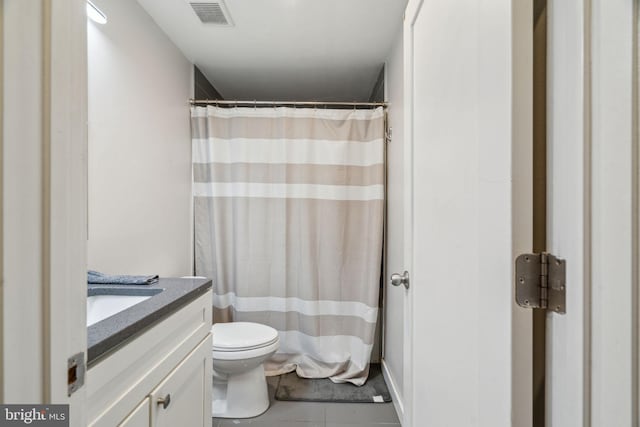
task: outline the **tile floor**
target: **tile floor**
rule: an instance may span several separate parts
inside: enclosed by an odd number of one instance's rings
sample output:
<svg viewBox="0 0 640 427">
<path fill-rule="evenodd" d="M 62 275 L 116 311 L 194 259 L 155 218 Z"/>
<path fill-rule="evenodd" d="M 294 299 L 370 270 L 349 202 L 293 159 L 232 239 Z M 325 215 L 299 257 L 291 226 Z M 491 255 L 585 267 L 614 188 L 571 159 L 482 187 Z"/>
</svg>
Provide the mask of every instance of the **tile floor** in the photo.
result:
<svg viewBox="0 0 640 427">
<path fill-rule="evenodd" d="M 296 402 L 274 400 L 275 389 L 277 385 L 278 377 L 268 377 L 268 381 L 271 406 L 265 413 L 255 418 L 238 420 L 213 418 L 213 427 L 249 426 L 273 427 L 399 427 L 400 424 L 394 408 L 393 403 L 355 403 L 351 404 L 346 403 Z"/>
</svg>

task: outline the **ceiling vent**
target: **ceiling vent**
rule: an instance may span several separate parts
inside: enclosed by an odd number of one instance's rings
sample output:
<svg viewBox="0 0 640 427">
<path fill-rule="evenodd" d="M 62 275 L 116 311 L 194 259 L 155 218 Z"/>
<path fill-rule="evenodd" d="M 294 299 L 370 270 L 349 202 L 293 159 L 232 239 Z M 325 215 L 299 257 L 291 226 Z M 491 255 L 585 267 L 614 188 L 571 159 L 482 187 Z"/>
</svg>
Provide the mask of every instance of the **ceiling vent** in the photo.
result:
<svg viewBox="0 0 640 427">
<path fill-rule="evenodd" d="M 191 7 L 202 23 L 219 25 L 224 26 L 229 26 L 233 25 L 224 1 L 220 0 L 214 0 L 208 1 L 193 2 L 189 1 Z"/>
</svg>

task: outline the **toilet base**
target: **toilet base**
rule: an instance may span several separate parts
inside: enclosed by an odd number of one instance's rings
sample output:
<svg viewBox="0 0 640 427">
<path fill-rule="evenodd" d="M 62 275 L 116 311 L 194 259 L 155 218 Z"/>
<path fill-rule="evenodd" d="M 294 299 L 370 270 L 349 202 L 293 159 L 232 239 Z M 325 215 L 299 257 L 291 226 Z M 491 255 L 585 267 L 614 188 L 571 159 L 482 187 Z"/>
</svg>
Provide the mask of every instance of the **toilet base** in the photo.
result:
<svg viewBox="0 0 640 427">
<path fill-rule="evenodd" d="M 237 374 L 220 374 L 214 372 L 213 381 L 213 390 L 212 413 L 213 417 L 224 418 L 249 418 L 257 416 L 265 412 L 269 407 L 269 400 L 266 380 L 263 365 L 260 365 L 246 372 Z"/>
</svg>

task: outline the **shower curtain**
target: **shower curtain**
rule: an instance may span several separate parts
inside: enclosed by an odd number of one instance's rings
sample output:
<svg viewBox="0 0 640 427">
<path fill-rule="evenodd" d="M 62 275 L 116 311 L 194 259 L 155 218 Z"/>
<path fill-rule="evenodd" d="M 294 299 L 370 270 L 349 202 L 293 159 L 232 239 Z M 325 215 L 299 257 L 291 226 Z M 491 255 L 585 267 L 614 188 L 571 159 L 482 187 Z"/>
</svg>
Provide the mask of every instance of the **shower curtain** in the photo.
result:
<svg viewBox="0 0 640 427">
<path fill-rule="evenodd" d="M 195 228 L 195 274 L 212 278 L 214 322 L 247 321 L 265 324 L 279 330 L 280 350 L 264 365 L 268 376 L 295 371 L 303 378 L 323 378 L 360 385 L 366 381 L 377 316 L 381 271 L 384 189 L 384 114 L 381 107 L 374 110 L 291 108 L 226 108 L 210 106 L 192 108 L 193 189 Z"/>
</svg>

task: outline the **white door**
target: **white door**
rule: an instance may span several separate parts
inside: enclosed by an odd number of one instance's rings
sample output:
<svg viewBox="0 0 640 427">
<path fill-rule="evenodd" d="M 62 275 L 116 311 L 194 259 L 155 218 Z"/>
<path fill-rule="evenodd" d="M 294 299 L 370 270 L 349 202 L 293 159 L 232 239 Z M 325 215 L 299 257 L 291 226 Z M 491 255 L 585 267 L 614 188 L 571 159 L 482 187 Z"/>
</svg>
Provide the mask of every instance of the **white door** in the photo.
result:
<svg viewBox="0 0 640 427">
<path fill-rule="evenodd" d="M 70 426 L 86 426 L 84 387 L 68 395 L 68 358 L 79 353 L 86 353 L 86 119 L 86 1 L 4 0 L 0 5 L 0 16 L 3 45 L 0 49 L 2 68 L 2 166 L 2 234 L 2 272 L 1 403 L 28 404 L 70 404 Z"/>
<path fill-rule="evenodd" d="M 567 261 L 567 306 L 565 315 L 547 314 L 547 391 L 546 395 L 547 427 L 589 426 L 635 426 L 638 422 L 638 149 L 637 1 L 632 0 L 588 0 L 570 2 L 554 0 L 548 3 L 549 28 L 548 39 L 548 250 Z"/>
<path fill-rule="evenodd" d="M 437 1 L 409 1 L 405 18 L 405 184 L 407 188 L 405 230 L 405 263 L 411 275 L 409 299 L 404 390 L 405 402 L 404 426 L 530 426 L 532 417 L 531 374 L 531 313 L 513 305 L 513 261 L 518 253 L 532 250 L 532 200 L 532 4 L 503 0 L 489 2 L 436 0 Z"/>
</svg>

